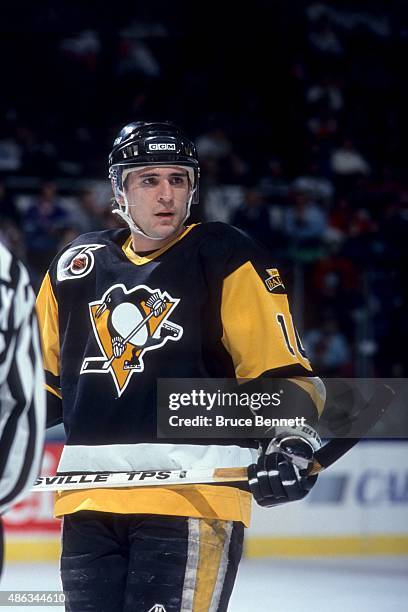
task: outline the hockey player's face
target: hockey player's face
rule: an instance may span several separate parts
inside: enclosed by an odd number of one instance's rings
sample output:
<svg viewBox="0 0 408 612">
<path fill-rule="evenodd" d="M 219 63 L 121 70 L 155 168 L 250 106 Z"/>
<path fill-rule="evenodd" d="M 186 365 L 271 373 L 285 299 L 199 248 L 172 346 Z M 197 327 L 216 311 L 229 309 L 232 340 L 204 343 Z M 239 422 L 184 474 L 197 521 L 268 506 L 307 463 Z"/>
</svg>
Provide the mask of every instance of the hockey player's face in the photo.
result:
<svg viewBox="0 0 408 612">
<path fill-rule="evenodd" d="M 170 238 L 181 226 L 185 218 L 187 203 L 190 193 L 190 186 L 187 171 L 180 167 L 149 167 L 130 173 L 127 178 L 125 188 L 129 206 L 129 212 L 136 225 L 150 236 L 163 239 Z"/>
</svg>

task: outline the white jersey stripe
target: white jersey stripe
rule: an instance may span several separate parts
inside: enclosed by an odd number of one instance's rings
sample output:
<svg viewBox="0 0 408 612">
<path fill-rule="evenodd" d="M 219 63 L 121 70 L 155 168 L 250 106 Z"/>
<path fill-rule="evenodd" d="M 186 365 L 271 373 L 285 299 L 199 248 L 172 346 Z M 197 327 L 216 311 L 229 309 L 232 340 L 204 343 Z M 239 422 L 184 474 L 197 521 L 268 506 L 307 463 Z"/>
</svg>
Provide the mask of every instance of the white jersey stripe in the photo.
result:
<svg viewBox="0 0 408 612">
<path fill-rule="evenodd" d="M 122 444 L 91 446 L 79 445 L 66 445 L 63 450 L 57 472 L 69 473 L 74 472 L 104 472 L 150 470 L 183 470 L 204 468 L 241 467 L 256 462 L 257 453 L 256 449 L 242 448 L 238 446 L 205 445 L 139 443 L 141 444 Z"/>
<path fill-rule="evenodd" d="M 189 518 L 188 521 L 188 544 L 187 559 L 185 575 L 182 594 L 181 612 L 193 612 L 194 599 L 196 587 L 197 573 L 199 559 L 200 541 L 200 534 L 199 519 Z"/>
<path fill-rule="evenodd" d="M 209 612 L 217 612 L 219 605 L 221 596 L 225 581 L 228 565 L 230 541 L 233 528 L 233 521 L 229 521 L 224 523 L 226 532 L 226 535 L 221 558 L 219 568 L 219 570 L 213 594 L 210 607 Z"/>
</svg>

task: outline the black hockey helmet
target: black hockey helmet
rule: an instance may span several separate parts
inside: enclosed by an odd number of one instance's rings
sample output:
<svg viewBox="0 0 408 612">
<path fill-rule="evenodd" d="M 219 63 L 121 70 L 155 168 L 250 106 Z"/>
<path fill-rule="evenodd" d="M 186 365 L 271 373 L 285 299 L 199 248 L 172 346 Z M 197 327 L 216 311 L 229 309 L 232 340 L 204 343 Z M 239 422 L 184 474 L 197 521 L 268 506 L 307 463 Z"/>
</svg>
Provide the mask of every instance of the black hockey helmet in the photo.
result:
<svg viewBox="0 0 408 612">
<path fill-rule="evenodd" d="M 177 165 L 190 169 L 189 174 L 191 179 L 193 194 L 192 203 L 198 202 L 198 189 L 200 168 L 194 143 L 188 138 L 178 126 L 168 121 L 162 122 L 133 122 L 123 127 L 114 142 L 112 150 L 109 156 L 109 174 L 113 184 L 114 191 L 118 188 L 123 191 L 124 170 L 139 166 Z"/>
</svg>

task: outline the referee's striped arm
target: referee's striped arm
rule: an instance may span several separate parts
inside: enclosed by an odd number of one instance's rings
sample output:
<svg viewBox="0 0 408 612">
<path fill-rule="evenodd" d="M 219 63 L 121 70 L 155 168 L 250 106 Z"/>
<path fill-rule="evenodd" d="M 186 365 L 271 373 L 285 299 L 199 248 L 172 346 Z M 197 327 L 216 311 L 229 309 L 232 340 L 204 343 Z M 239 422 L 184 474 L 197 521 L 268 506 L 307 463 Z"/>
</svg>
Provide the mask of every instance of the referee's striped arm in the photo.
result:
<svg viewBox="0 0 408 612">
<path fill-rule="evenodd" d="M 32 485 L 40 469 L 43 450 L 45 425 L 46 407 L 43 365 L 37 321 L 35 311 L 35 298 L 26 268 L 0 243 L 0 513 L 4 512 L 12 504 L 18 501 Z"/>
</svg>

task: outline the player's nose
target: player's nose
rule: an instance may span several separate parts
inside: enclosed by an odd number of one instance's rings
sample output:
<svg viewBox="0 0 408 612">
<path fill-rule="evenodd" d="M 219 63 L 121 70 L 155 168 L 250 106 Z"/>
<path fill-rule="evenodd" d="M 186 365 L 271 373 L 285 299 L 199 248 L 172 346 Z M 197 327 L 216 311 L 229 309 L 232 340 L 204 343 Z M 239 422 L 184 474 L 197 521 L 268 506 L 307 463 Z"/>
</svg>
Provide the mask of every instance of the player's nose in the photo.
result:
<svg viewBox="0 0 408 612">
<path fill-rule="evenodd" d="M 158 201 L 165 203 L 169 203 L 173 201 L 173 188 L 169 181 L 165 180 L 164 180 L 160 182 L 158 193 Z"/>
</svg>

